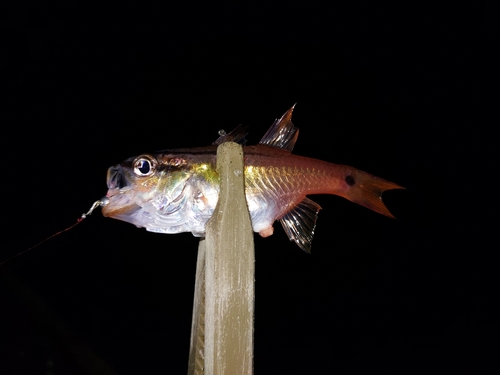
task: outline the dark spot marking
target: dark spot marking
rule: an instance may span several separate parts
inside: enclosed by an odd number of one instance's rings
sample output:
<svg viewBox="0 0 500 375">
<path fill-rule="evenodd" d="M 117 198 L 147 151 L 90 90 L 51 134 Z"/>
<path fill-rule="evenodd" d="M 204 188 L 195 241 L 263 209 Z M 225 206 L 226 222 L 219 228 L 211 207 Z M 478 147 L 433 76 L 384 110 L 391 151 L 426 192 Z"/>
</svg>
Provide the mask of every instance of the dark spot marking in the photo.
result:
<svg viewBox="0 0 500 375">
<path fill-rule="evenodd" d="M 350 186 L 351 186 L 355 184 L 355 180 L 354 179 L 351 175 L 349 175 L 345 177 L 345 182 Z"/>
</svg>

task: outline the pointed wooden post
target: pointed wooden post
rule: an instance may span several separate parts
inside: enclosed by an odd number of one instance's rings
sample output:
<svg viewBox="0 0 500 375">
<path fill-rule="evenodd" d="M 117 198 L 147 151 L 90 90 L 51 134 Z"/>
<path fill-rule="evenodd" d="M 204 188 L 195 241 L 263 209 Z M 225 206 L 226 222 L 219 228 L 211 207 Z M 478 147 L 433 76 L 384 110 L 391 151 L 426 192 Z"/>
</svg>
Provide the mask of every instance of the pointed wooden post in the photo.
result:
<svg viewBox="0 0 500 375">
<path fill-rule="evenodd" d="M 205 290 L 205 256 L 206 252 L 205 243 L 205 239 L 201 239 L 199 244 L 196 271 L 194 298 L 192 321 L 191 337 L 189 358 L 188 365 L 188 375 L 201 375 L 205 374 Z"/>
<path fill-rule="evenodd" d="M 200 242 L 197 267 L 190 352 L 188 370 L 189 375 L 201 374 L 212 375 L 251 375 L 253 371 L 254 277 L 254 264 L 255 260 L 252 227 L 244 192 L 244 174 L 243 151 L 241 146 L 231 141 L 220 145 L 217 151 L 217 169 L 221 182 L 219 200 L 213 215 L 208 224 L 205 239 Z"/>
</svg>

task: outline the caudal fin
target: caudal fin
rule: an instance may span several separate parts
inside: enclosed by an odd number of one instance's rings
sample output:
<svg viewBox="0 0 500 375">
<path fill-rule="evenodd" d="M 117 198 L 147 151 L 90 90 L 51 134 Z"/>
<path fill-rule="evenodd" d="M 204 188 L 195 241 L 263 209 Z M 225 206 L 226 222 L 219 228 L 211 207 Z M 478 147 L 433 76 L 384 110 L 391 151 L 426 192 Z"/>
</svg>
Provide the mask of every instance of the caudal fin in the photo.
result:
<svg viewBox="0 0 500 375">
<path fill-rule="evenodd" d="M 396 189 L 404 189 L 403 187 L 391 182 L 377 177 L 362 171 L 357 170 L 346 181 L 350 187 L 341 195 L 353 202 L 361 205 L 386 216 L 393 218 L 394 217 L 382 201 L 382 194 L 384 191 Z"/>
</svg>

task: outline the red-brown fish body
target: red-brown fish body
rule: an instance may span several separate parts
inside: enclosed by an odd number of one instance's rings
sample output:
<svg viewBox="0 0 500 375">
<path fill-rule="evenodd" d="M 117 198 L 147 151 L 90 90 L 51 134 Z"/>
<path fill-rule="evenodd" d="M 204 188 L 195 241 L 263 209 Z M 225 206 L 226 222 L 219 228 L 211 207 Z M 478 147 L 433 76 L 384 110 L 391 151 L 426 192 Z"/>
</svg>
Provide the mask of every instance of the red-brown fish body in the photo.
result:
<svg viewBox="0 0 500 375">
<path fill-rule="evenodd" d="M 289 197 L 295 197 L 296 201 L 289 204 L 291 207 L 307 195 L 318 194 L 332 194 L 341 196 L 387 216 L 393 217 L 380 198 L 382 191 L 401 188 L 396 184 L 374 176 L 349 166 L 330 163 L 320 160 L 291 154 L 290 152 L 271 148 L 263 145 L 244 147 L 246 170 L 246 187 L 258 185 L 275 191 L 275 196 L 282 200 Z M 376 200 L 369 199 L 371 195 L 375 195 Z"/>
<path fill-rule="evenodd" d="M 291 122 L 293 107 L 274 123 L 257 146 L 243 146 L 245 170 L 245 195 L 254 230 L 265 237 L 273 234 L 273 225 L 276 220 L 280 221 L 290 239 L 294 241 L 304 250 L 309 252 L 320 206 L 305 196 L 316 194 L 332 194 L 341 196 L 387 216 L 393 217 L 382 201 L 381 196 L 384 191 L 402 187 L 346 165 L 338 165 L 315 159 L 291 154 L 299 132 Z M 212 214 L 218 199 L 219 189 L 219 178 L 215 169 L 217 145 L 227 141 L 241 141 L 245 131 L 240 127 L 228 134 L 221 136 L 212 146 L 188 149 L 173 149 L 154 154 L 147 154 L 128 159 L 119 165 L 110 168 L 108 172 L 108 203 L 103 209 L 103 215 L 126 221 L 155 232 L 168 233 L 191 232 L 197 236 L 204 236 L 206 223 Z"/>
</svg>

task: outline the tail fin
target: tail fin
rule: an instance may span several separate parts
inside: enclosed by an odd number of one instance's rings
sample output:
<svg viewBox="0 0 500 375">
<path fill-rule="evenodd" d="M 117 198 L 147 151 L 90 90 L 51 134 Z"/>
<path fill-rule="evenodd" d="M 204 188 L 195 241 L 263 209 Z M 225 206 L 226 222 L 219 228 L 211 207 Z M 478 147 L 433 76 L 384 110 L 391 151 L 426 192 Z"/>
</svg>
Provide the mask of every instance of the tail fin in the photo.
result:
<svg viewBox="0 0 500 375">
<path fill-rule="evenodd" d="M 351 186 L 341 195 L 353 202 L 361 205 L 386 216 L 393 218 L 394 217 L 382 201 L 382 194 L 384 191 L 396 189 L 404 189 L 403 187 L 391 182 L 377 177 L 365 172 L 358 170 L 357 169 L 353 176 L 345 181 Z"/>
</svg>

